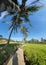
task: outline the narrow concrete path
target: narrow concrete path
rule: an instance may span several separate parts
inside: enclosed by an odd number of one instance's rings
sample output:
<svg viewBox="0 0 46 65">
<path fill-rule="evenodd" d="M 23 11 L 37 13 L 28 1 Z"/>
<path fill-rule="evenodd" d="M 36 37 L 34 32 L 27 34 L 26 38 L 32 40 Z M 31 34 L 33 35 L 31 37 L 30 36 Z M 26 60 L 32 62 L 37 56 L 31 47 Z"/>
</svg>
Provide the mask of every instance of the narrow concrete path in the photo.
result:
<svg viewBox="0 0 46 65">
<path fill-rule="evenodd" d="M 7 65 L 25 65 L 24 58 L 23 49 L 22 48 L 23 46 L 19 48 L 18 49 L 16 52 L 14 56 L 12 56 Z"/>
<path fill-rule="evenodd" d="M 7 64 L 8 65 L 13 65 L 13 61 L 12 63 L 13 59 L 13 56 L 12 56 Z"/>
<path fill-rule="evenodd" d="M 18 61 L 18 65 L 25 65 L 24 58 L 23 49 L 21 48 L 19 48 L 17 52 Z"/>
</svg>

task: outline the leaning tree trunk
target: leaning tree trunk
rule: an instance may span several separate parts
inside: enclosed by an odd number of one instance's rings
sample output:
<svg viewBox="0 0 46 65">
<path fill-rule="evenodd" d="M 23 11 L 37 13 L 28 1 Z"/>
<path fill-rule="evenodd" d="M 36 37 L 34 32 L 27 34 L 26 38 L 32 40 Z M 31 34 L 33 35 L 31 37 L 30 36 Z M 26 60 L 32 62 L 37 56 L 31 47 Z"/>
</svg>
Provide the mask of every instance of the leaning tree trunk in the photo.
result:
<svg viewBox="0 0 46 65">
<path fill-rule="evenodd" d="M 8 40 L 7 45 L 9 45 L 10 39 L 13 31 L 13 27 L 12 29 L 9 36 Z"/>
</svg>

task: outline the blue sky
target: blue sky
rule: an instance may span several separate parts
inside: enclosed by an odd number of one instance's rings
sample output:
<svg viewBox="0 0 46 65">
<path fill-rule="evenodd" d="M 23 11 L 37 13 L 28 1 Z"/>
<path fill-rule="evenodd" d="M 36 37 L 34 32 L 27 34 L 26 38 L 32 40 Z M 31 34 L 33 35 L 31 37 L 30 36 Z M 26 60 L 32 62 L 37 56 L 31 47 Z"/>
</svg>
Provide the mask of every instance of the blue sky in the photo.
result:
<svg viewBox="0 0 46 65">
<path fill-rule="evenodd" d="M 29 40 L 33 38 L 38 39 L 40 40 L 41 38 L 42 37 L 46 39 L 46 0 L 42 0 L 40 1 L 43 5 L 44 3 L 44 7 L 38 11 L 34 13 L 34 14 L 29 17 L 30 20 L 33 26 L 34 27 L 30 28 L 30 33 L 28 34 L 28 38 L 27 39 Z M 10 31 L 8 30 L 9 24 L 5 24 L 1 22 L 5 21 L 9 21 L 10 20 L 12 16 L 11 16 L 4 18 L 2 17 L 8 12 L 3 12 L 1 17 L 0 18 L 0 35 L 3 35 L 3 37 L 8 38 Z M 18 33 L 15 33 L 15 36 L 13 32 L 11 39 L 18 40 L 22 40 L 23 38 L 22 34 L 18 31 Z M 30 0 L 28 0 L 27 4 L 28 3 L 30 3 Z"/>
</svg>

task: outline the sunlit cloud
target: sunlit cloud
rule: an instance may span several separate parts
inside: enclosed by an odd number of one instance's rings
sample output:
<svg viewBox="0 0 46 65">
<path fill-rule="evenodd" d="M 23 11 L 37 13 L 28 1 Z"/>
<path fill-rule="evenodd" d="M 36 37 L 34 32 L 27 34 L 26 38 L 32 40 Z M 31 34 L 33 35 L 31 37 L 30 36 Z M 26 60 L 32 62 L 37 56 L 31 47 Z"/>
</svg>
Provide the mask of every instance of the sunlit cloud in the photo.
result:
<svg viewBox="0 0 46 65">
<path fill-rule="evenodd" d="M 8 12 L 6 11 L 1 13 L 0 20 L 3 19 L 4 16 L 8 14 Z"/>
</svg>

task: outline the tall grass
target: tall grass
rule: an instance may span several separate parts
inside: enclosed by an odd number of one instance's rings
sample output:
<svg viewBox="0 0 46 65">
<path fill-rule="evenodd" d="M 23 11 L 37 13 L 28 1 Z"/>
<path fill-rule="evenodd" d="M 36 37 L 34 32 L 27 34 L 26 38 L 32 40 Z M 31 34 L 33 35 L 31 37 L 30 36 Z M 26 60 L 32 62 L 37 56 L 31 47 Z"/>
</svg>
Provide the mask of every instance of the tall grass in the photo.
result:
<svg viewBox="0 0 46 65">
<path fill-rule="evenodd" d="M 24 52 L 26 65 L 46 65 L 46 45 L 44 44 L 26 44 L 24 47 Z"/>
</svg>

